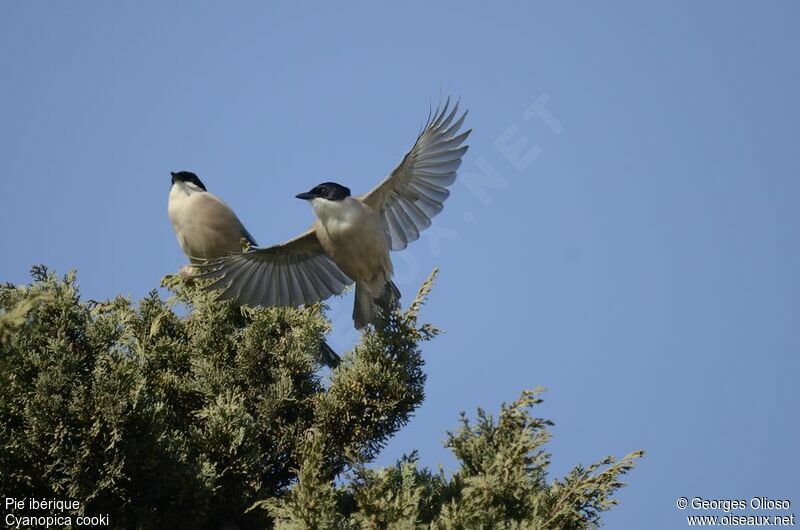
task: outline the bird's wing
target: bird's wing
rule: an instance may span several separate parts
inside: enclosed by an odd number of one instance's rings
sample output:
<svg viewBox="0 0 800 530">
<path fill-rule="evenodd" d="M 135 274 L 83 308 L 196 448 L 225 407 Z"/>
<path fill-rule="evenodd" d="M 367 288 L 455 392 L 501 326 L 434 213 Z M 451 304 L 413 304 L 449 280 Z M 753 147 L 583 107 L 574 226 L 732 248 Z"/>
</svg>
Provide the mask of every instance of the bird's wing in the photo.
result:
<svg viewBox="0 0 800 530">
<path fill-rule="evenodd" d="M 241 305 L 284 306 L 298 306 L 324 300 L 335 294 L 340 294 L 352 282 L 333 262 L 324 252 L 312 228 L 298 237 L 267 248 L 255 248 L 242 253 L 235 253 L 199 266 L 200 272 L 196 277 L 213 279 L 204 289 L 220 289 L 219 299 L 236 299 Z"/>
<path fill-rule="evenodd" d="M 255 246 L 257 245 L 256 241 L 248 231 L 230 206 L 217 196 L 209 192 L 196 195 L 201 208 L 200 212 L 202 216 L 208 223 L 212 223 L 216 221 L 215 228 L 219 230 L 229 227 L 235 227 L 238 234 L 246 239 L 250 245 Z M 227 241 L 233 241 L 235 245 L 239 245 L 239 239 L 228 237 Z"/>
<path fill-rule="evenodd" d="M 430 117 L 413 147 L 388 177 L 370 192 L 359 198 L 380 214 L 385 228 L 391 239 L 391 250 L 403 250 L 409 242 L 418 239 L 421 231 L 430 226 L 432 217 L 440 212 L 449 194 L 448 188 L 454 181 L 463 156 L 469 146 L 461 146 L 472 130 L 459 134 L 459 130 L 466 116 L 467 111 L 457 118 L 458 101 L 450 111 L 450 98 Z"/>
</svg>

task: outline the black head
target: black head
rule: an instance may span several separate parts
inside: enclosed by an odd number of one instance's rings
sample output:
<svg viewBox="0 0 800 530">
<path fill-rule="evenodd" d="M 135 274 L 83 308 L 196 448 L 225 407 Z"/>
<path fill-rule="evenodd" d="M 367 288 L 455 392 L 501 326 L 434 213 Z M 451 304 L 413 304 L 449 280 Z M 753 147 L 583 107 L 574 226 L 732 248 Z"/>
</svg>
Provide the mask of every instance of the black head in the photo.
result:
<svg viewBox="0 0 800 530">
<path fill-rule="evenodd" d="M 197 176 L 197 175 L 191 172 L 185 171 L 181 171 L 179 172 L 171 172 L 172 180 L 172 184 L 175 184 L 177 182 L 185 182 L 190 183 L 195 185 L 204 191 L 207 191 L 204 185 Z"/>
<path fill-rule="evenodd" d="M 333 201 L 339 201 L 343 200 L 351 195 L 349 188 L 343 186 L 339 184 L 331 182 L 327 182 L 318 185 L 311 189 L 310 191 L 296 195 L 296 198 L 306 200 L 310 200 L 316 198 L 321 198 Z"/>
</svg>

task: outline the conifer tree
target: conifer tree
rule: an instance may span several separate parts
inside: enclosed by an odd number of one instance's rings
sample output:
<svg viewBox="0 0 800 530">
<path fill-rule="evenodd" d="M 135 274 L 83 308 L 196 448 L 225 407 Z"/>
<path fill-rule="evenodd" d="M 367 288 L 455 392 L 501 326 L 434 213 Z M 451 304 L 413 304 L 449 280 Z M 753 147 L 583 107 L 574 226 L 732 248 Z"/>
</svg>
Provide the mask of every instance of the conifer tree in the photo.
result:
<svg viewBox="0 0 800 530">
<path fill-rule="evenodd" d="M 240 308 L 169 276 L 163 284 L 172 294 L 165 300 L 155 290 L 137 304 L 122 296 L 105 302 L 82 302 L 73 272 L 61 278 L 36 265 L 30 286 L 0 285 L 0 493 L 5 497 L 79 500 L 79 514 L 109 514 L 112 528 L 453 529 L 580 529 L 597 527 L 601 514 L 615 504 L 613 495 L 641 452 L 575 469 L 562 479 L 547 481 L 549 422 L 531 415 L 531 408 L 540 402 L 540 391 L 523 392 L 518 401 L 502 407 L 496 419 L 480 410 L 474 422 L 465 417 L 445 442 L 462 466 L 450 475 L 421 468 L 415 452 L 384 470 L 368 467 L 392 435 L 404 426 L 424 399 L 425 379 L 420 345 L 436 336 L 437 328 L 418 322 L 418 313 L 433 284 L 432 274 L 406 312 L 392 315 L 384 328 L 367 330 L 326 383 L 320 374 L 319 344 L 330 327 L 321 304 L 306 308 Z"/>
</svg>

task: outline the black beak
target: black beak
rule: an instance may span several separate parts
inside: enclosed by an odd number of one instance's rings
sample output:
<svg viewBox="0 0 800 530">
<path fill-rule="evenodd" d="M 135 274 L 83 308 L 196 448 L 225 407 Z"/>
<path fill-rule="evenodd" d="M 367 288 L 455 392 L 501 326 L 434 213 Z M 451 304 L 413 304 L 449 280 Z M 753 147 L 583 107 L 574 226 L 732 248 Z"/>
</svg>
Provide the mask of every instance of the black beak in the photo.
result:
<svg viewBox="0 0 800 530">
<path fill-rule="evenodd" d="M 176 173 L 174 172 L 170 172 L 172 178 L 171 180 L 173 184 L 176 182 Z"/>
<path fill-rule="evenodd" d="M 309 192 L 305 192 L 297 195 L 296 194 L 296 198 L 304 200 L 309 200 L 313 199 L 317 197 L 314 193 Z"/>
</svg>

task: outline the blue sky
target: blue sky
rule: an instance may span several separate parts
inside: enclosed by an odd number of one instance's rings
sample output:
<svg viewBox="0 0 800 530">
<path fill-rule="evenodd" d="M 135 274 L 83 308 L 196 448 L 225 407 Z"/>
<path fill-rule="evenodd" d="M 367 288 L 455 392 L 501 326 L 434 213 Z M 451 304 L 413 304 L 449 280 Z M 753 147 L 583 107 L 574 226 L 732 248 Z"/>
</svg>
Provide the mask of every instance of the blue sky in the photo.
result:
<svg viewBox="0 0 800 530">
<path fill-rule="evenodd" d="M 448 331 L 425 349 L 429 377 L 425 405 L 382 454 L 381 464 L 417 447 L 428 465 L 454 466 L 441 442 L 461 410 L 492 409 L 539 384 L 549 388 L 539 413 L 554 420 L 553 470 L 561 475 L 574 464 L 644 448 L 649 453 L 619 496 L 623 504 L 606 516 L 607 527 L 671 529 L 686 525 L 676 497 L 741 498 L 763 495 L 800 502 L 798 481 L 800 336 L 800 97 L 800 6 L 794 2 L 643 2 L 585 3 L 484 2 L 307 4 L 251 2 L 5 2 L 0 8 L 0 58 L 4 80 L 0 101 L 0 281 L 27 282 L 29 265 L 44 262 L 61 273 L 77 267 L 84 297 L 100 299 L 122 292 L 139 299 L 184 262 L 165 213 L 170 170 L 192 170 L 233 207 L 262 245 L 284 240 L 311 224 L 311 210 L 292 196 L 321 181 L 335 180 L 363 193 L 399 162 L 440 93 L 453 92 L 470 109 L 471 147 L 445 209 L 424 238 L 392 257 L 406 302 L 433 266 L 442 270 L 424 317 Z M 341 351 L 353 343 L 350 297 L 331 302 L 335 330 L 330 341 Z"/>
</svg>

